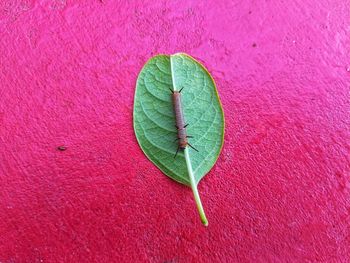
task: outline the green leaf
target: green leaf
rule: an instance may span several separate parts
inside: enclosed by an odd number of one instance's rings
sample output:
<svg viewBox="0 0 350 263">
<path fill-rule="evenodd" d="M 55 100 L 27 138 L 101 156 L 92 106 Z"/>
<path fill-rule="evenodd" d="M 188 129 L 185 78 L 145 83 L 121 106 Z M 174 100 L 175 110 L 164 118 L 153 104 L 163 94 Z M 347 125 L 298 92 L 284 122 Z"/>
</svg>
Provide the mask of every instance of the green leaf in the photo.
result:
<svg viewBox="0 0 350 263">
<path fill-rule="evenodd" d="M 165 174 L 175 180 L 192 188 L 198 209 L 203 223 L 207 226 L 207 222 L 197 190 L 197 183 L 208 173 L 215 163 L 220 153 L 223 144 L 224 126 L 224 119 L 223 112 L 214 81 L 204 66 L 190 56 L 182 53 L 172 55 L 159 55 L 152 58 L 145 64 L 138 77 L 134 102 L 134 129 L 139 144 L 146 156 Z M 177 136 L 177 130 L 175 126 L 175 116 L 172 101 L 172 94 L 169 89 L 178 90 L 182 88 L 182 103 L 185 119 L 188 124 L 187 134 L 194 137 L 188 141 L 200 152 L 195 151 L 189 147 L 182 151 L 174 158 L 178 145 L 174 140 Z"/>
</svg>

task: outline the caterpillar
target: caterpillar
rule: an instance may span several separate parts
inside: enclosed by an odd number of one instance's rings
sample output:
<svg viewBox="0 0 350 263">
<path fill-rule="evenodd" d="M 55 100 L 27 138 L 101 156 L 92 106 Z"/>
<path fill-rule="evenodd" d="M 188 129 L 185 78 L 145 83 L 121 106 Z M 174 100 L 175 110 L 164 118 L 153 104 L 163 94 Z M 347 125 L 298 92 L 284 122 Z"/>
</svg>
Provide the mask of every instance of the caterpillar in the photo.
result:
<svg viewBox="0 0 350 263">
<path fill-rule="evenodd" d="M 190 124 L 185 124 L 184 114 L 183 113 L 181 99 L 181 92 L 183 88 L 183 87 L 178 91 L 173 91 L 173 90 L 169 88 L 171 90 L 172 94 L 172 98 L 175 115 L 176 124 L 175 126 L 177 130 L 177 139 L 174 140 L 179 142 L 178 143 L 178 147 L 174 157 L 175 159 L 180 149 L 185 149 L 187 145 L 191 147 L 193 149 L 198 152 L 198 150 L 191 145 L 188 141 L 188 138 L 193 138 L 193 136 L 188 136 L 186 131 L 186 127 Z"/>
</svg>

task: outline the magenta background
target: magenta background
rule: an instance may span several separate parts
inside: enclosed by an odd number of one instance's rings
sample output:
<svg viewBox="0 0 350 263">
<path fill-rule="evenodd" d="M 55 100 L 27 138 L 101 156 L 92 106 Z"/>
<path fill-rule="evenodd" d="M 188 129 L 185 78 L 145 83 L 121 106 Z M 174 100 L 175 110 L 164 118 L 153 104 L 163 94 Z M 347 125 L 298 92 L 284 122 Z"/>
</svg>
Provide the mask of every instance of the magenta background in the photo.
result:
<svg viewBox="0 0 350 263">
<path fill-rule="evenodd" d="M 349 0 L 245 1 L 130 1 L 0 0 L 0 262 L 195 262 L 299 262 L 303 261 L 346 262 L 350 255 L 350 134 L 349 130 L 350 62 L 349 53 L 350 21 Z M 152 56 L 159 53 L 172 54 L 180 51 L 188 53 L 203 62 L 216 80 L 226 119 L 225 143 L 219 161 L 200 184 L 199 189 L 209 221 L 208 229 L 201 225 L 190 190 L 164 176 L 144 155 L 138 145 L 132 127 L 133 99 L 136 79 L 143 64 Z M 55 148 L 64 144 L 68 149 L 62 153 Z"/>
</svg>

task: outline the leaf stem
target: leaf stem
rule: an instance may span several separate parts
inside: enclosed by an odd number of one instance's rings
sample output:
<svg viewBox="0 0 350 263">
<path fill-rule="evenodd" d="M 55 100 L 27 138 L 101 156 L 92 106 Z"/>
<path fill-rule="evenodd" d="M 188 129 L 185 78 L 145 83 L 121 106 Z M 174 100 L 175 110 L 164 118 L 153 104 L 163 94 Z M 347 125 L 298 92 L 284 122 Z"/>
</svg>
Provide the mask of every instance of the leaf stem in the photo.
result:
<svg viewBox="0 0 350 263">
<path fill-rule="evenodd" d="M 184 153 L 186 161 L 188 173 L 190 180 L 190 182 L 194 197 L 197 207 L 202 223 L 206 226 L 208 226 L 208 221 L 205 214 L 200 198 L 197 187 L 197 184 L 194 177 L 193 171 L 189 154 L 189 150 L 187 146 L 184 150 Z"/>
</svg>

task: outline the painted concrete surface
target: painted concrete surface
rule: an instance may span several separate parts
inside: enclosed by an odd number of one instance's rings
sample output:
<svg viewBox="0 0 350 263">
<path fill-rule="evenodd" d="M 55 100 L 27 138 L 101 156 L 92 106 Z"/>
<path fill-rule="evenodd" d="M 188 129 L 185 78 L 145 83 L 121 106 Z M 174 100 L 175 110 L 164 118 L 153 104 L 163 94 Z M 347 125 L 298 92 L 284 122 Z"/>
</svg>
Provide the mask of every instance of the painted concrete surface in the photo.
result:
<svg viewBox="0 0 350 263">
<path fill-rule="evenodd" d="M 350 255 L 350 138 L 349 126 L 350 76 L 349 40 L 350 2 L 338 0 L 256 1 L 198 1 L 0 0 L 0 262 L 311 262 L 346 262 Z M 148 161 L 138 146 L 132 127 L 132 107 L 137 75 L 148 58 L 159 53 L 171 54 L 183 51 L 200 60 L 212 74 L 217 83 L 226 118 L 225 144 L 218 162 L 200 184 L 199 189 L 209 222 L 209 228 L 203 227 L 198 217 L 190 189 L 170 180 Z"/>
</svg>

